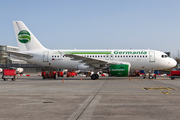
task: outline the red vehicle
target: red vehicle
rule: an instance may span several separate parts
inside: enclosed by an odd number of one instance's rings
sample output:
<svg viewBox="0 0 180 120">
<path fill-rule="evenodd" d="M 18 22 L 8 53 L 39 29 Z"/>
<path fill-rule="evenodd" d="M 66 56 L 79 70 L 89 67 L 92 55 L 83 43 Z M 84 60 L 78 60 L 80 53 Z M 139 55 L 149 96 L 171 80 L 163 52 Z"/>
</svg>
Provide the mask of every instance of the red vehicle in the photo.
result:
<svg viewBox="0 0 180 120">
<path fill-rule="evenodd" d="M 73 71 L 75 70 L 68 70 L 67 75 L 67 77 L 73 77 L 78 74 Z"/>
<path fill-rule="evenodd" d="M 47 71 L 43 71 L 41 75 L 42 75 L 43 79 L 49 78 L 53 78 L 56 79 L 56 71 L 49 71 L 51 72 Z"/>
<path fill-rule="evenodd" d="M 4 79 L 4 81 L 9 80 L 7 79 L 12 79 L 12 81 L 15 81 L 16 79 L 16 70 L 14 69 L 5 69 L 4 68 L 3 73 L 2 79 Z"/>
<path fill-rule="evenodd" d="M 63 71 L 58 71 L 57 73 L 58 77 L 63 77 L 64 73 Z"/>
<path fill-rule="evenodd" d="M 172 70 L 171 73 L 170 77 L 172 81 L 173 80 L 176 78 L 180 78 L 180 70 L 178 69 L 174 70 Z"/>
</svg>

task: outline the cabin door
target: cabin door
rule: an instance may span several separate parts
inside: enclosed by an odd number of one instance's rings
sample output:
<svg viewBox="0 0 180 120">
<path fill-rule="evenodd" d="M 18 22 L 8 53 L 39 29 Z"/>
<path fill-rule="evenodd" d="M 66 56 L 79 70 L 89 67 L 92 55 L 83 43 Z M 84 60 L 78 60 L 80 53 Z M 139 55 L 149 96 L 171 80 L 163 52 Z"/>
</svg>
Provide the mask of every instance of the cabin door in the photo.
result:
<svg viewBox="0 0 180 120">
<path fill-rule="evenodd" d="M 155 62 L 155 52 L 154 51 L 150 51 L 149 54 L 149 62 Z"/>
<path fill-rule="evenodd" d="M 49 61 L 48 57 L 49 53 L 48 51 L 44 51 L 43 54 L 43 62 L 49 62 Z"/>
</svg>

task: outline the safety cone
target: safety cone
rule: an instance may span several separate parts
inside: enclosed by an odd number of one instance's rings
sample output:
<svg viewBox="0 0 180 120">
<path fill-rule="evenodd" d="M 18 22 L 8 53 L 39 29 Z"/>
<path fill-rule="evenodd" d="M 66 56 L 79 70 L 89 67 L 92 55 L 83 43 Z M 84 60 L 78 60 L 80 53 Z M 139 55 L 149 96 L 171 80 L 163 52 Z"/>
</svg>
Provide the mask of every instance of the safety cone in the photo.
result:
<svg viewBox="0 0 180 120">
<path fill-rule="evenodd" d="M 64 78 L 62 82 L 64 83 Z"/>
<path fill-rule="evenodd" d="M 82 81 L 82 78 L 81 79 Z"/>
<path fill-rule="evenodd" d="M 129 77 L 129 82 L 131 79 L 131 77 Z"/>
</svg>

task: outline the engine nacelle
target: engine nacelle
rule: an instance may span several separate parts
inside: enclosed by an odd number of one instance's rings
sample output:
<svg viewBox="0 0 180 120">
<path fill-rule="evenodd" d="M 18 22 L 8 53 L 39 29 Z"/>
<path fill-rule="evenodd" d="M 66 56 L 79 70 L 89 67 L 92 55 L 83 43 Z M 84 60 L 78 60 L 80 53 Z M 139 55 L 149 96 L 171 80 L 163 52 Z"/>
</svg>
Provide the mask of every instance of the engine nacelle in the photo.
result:
<svg viewBox="0 0 180 120">
<path fill-rule="evenodd" d="M 130 66 L 126 64 L 118 64 L 116 65 L 111 65 L 107 68 L 103 70 L 102 71 L 102 72 L 110 74 L 108 75 L 110 76 L 115 76 L 120 77 L 124 77 L 129 75 Z"/>
</svg>

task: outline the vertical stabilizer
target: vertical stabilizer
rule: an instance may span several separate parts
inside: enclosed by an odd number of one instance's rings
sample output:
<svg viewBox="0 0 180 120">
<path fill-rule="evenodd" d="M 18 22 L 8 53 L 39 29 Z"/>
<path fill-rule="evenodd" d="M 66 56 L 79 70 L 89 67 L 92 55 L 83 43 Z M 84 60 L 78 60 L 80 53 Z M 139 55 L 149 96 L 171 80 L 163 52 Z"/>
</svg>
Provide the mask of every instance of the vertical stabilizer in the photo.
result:
<svg viewBox="0 0 180 120">
<path fill-rule="evenodd" d="M 22 21 L 13 21 L 13 24 L 14 28 L 17 41 L 19 48 L 20 51 L 30 50 L 41 49 L 46 49 L 46 48 L 42 46 L 42 45 L 37 39 L 26 26 Z"/>
</svg>

